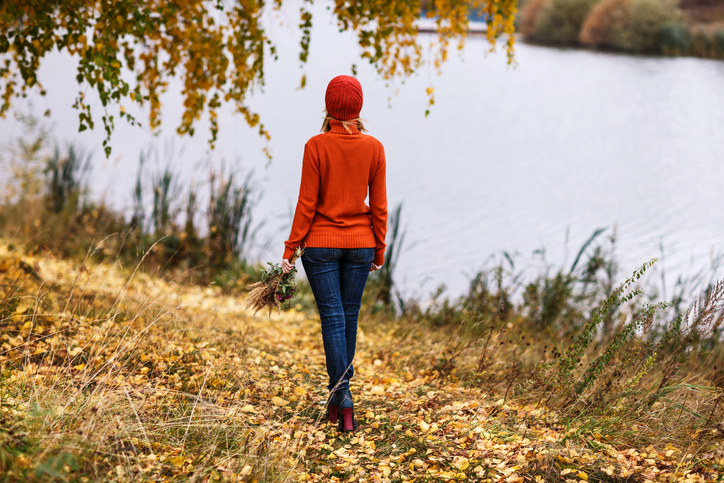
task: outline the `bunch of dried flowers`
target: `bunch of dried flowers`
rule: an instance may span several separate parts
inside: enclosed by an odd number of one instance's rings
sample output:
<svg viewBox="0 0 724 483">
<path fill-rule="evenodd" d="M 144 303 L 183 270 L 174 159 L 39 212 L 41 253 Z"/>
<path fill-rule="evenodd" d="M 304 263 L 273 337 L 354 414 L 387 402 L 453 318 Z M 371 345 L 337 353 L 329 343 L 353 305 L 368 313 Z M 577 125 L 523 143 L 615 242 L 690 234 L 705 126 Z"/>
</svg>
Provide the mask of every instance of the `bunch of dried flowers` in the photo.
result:
<svg viewBox="0 0 724 483">
<path fill-rule="evenodd" d="M 260 310 L 267 307 L 270 315 L 273 308 L 280 312 L 281 304 L 286 301 L 290 300 L 295 294 L 296 290 L 295 275 L 297 271 L 295 267 L 288 273 L 284 274 L 280 265 L 268 261 L 269 269 L 259 269 L 261 276 L 261 281 L 248 286 L 249 292 L 247 302 L 247 309 L 251 307 L 255 314 Z M 303 253 L 303 248 L 298 248 L 290 259 L 290 263 L 294 263 Z"/>
</svg>

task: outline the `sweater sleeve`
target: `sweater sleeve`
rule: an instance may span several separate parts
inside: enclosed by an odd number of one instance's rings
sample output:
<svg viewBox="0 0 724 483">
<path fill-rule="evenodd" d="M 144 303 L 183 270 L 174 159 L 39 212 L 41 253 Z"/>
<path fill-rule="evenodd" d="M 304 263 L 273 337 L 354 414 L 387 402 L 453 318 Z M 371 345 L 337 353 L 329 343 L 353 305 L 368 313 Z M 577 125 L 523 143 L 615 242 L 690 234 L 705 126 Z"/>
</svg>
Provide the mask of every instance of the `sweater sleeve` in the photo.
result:
<svg viewBox="0 0 724 483">
<path fill-rule="evenodd" d="M 386 162 L 383 149 L 382 148 L 376 170 L 369 184 L 369 193 L 370 211 L 373 231 L 375 239 L 375 252 L 374 263 L 381 266 L 384 262 L 384 254 L 386 246 L 385 241 L 387 226 L 388 211 L 387 206 L 386 179 Z"/>
<path fill-rule="evenodd" d="M 320 183 L 319 160 L 315 150 L 307 143 L 304 152 L 301 181 L 299 195 L 289 239 L 285 242 L 284 259 L 289 259 L 297 248 L 302 244 L 310 228 L 316 212 Z"/>
</svg>

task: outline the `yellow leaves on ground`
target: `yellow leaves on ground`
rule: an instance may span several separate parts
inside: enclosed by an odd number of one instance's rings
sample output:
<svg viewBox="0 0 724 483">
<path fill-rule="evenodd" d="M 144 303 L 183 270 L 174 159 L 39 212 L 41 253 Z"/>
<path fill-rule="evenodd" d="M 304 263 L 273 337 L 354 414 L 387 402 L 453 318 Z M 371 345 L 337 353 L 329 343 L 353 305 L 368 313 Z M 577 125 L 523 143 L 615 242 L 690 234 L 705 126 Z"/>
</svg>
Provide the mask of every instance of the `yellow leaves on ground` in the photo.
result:
<svg viewBox="0 0 724 483">
<path fill-rule="evenodd" d="M 272 404 L 274 404 L 276 406 L 282 407 L 287 405 L 288 403 L 287 401 L 277 396 L 273 396 L 271 400 Z"/>
<path fill-rule="evenodd" d="M 717 454 L 693 462 L 687 451 L 672 447 L 615 447 L 599 434 L 592 434 L 593 447 L 562 441 L 571 434 L 556 426 L 556 414 L 541 405 L 525 406 L 474 386 L 437 378 L 429 372 L 393 362 L 404 348 L 391 328 L 363 327 L 367 334 L 359 341 L 352 388 L 359 431 L 341 435 L 334 424 L 327 424 L 324 404 L 327 397 L 324 357 L 318 319 L 293 311 L 270 319 L 248 317 L 241 297 L 225 295 L 210 287 L 185 287 L 139 274 L 130 282 L 112 267 L 91 267 L 81 273 L 69 263 L 37 259 L 11 260 L 0 249 L 0 291 L 20 298 L 0 300 L 5 319 L 0 334 L 0 366 L 6 389 L 0 410 L 7 421 L 36 421 L 22 389 L 32 383 L 34 403 L 49 408 L 36 446 L 50 453 L 62 447 L 93 448 L 92 453 L 79 453 L 80 462 L 101 452 L 86 474 L 62 473 L 65 480 L 115 480 L 122 482 L 186 478 L 193 473 L 212 475 L 207 481 L 301 481 L 316 482 L 467 481 L 520 483 L 530 481 L 591 481 L 636 479 L 642 481 L 707 481 L 714 465 L 724 463 Z M 43 462 L 42 458 L 19 451 L 7 468 L 17 476 Z M 82 401 L 68 409 L 64 417 L 59 402 Z M 51 287 L 55 298 L 38 296 L 42 287 Z M 73 284 L 84 287 L 84 295 L 71 294 Z M 74 277 L 57 277 L 57 273 L 74 273 Z"/>
<path fill-rule="evenodd" d="M 383 395 L 385 392 L 385 390 L 383 386 L 378 386 L 380 385 L 376 386 L 373 386 L 370 392 L 373 395 Z"/>
<path fill-rule="evenodd" d="M 455 456 L 452 463 L 454 467 L 461 471 L 465 471 L 470 465 L 468 458 L 461 456 Z"/>
</svg>

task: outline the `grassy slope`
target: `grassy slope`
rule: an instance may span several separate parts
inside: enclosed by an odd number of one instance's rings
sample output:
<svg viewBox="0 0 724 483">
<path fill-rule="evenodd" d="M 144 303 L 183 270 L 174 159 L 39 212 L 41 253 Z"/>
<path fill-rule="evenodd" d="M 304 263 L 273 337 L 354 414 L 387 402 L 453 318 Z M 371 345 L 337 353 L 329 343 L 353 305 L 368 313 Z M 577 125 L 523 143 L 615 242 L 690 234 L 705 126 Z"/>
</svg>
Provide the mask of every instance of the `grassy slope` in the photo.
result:
<svg viewBox="0 0 724 483">
<path fill-rule="evenodd" d="M 640 447 L 612 444 L 594 430 L 584 439 L 574 437 L 582 428 L 562 428 L 546 407 L 518 404 L 475 384 L 460 382 L 454 376 L 443 378 L 429 367 L 446 332 L 425 326 L 403 331 L 389 324 L 362 324 L 353 387 L 360 431 L 344 436 L 324 421 L 324 359 L 318 319 L 293 310 L 270 317 L 245 313 L 243 297 L 225 296 L 216 288 L 178 285 L 113 265 L 88 266 L 75 262 L 24 255 L 0 245 L 0 481 L 152 481 L 333 481 L 442 481 L 446 480 L 485 481 L 706 481 L 716 478 L 720 455 L 715 451 L 702 455 L 698 449 L 710 436 L 694 433 L 688 446 L 665 444 Z"/>
</svg>

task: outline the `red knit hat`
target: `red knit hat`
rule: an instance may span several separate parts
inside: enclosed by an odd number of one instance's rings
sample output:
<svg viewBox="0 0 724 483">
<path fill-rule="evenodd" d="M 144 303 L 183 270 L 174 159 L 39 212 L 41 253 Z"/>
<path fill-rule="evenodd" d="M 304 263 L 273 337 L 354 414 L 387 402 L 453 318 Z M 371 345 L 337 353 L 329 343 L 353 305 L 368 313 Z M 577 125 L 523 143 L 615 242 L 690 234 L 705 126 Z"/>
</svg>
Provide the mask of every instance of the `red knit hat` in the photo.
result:
<svg viewBox="0 0 724 483">
<path fill-rule="evenodd" d="M 355 78 L 345 75 L 341 75 L 332 79 L 329 84 L 326 91 L 325 100 L 327 112 L 330 117 L 339 120 L 349 120 L 359 117 L 363 102 L 363 94 L 361 84 Z"/>
</svg>

